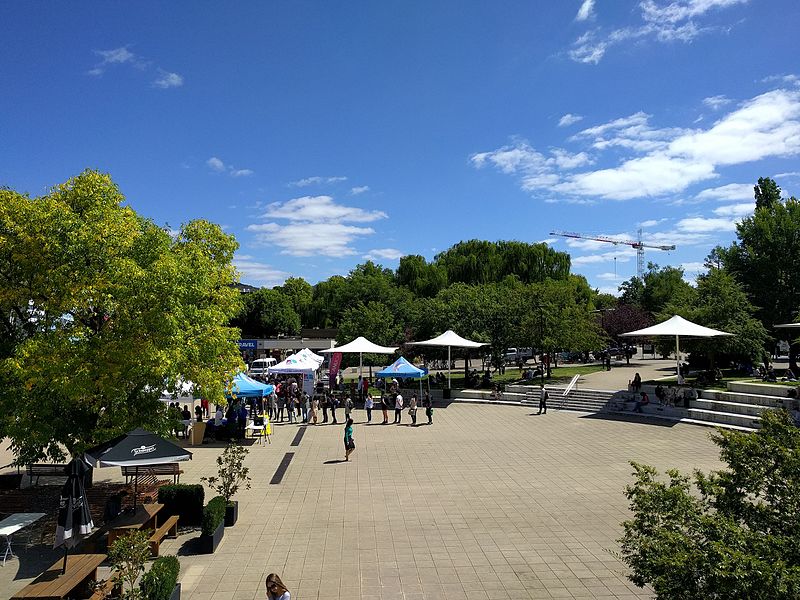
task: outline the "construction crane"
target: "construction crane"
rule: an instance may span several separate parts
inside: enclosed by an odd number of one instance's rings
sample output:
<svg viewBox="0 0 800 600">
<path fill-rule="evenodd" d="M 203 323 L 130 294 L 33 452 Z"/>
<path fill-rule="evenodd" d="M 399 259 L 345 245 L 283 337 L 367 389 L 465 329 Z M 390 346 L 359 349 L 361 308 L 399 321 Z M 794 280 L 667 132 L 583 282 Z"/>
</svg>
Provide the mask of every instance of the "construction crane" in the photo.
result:
<svg viewBox="0 0 800 600">
<path fill-rule="evenodd" d="M 603 236 L 594 235 L 596 236 L 560 231 L 551 231 L 550 235 L 610 243 L 616 245 L 626 245 L 636 249 L 637 253 L 637 276 L 642 280 L 644 273 L 644 249 L 649 248 L 667 251 L 671 251 L 676 249 L 676 245 L 667 245 L 647 244 L 642 241 L 642 228 L 638 230 L 638 236 L 637 240 L 620 240 Z"/>
</svg>

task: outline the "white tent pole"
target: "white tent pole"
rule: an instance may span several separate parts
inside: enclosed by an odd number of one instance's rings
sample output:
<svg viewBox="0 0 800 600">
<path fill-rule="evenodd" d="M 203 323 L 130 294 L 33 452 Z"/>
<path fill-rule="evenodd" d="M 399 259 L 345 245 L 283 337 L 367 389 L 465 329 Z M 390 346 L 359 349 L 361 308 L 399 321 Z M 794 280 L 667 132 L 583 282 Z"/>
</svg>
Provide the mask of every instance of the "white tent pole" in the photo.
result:
<svg viewBox="0 0 800 600">
<path fill-rule="evenodd" d="M 676 336 L 676 371 L 679 385 L 681 380 L 680 363 L 679 337 L 677 334 Z"/>
<path fill-rule="evenodd" d="M 452 347 L 448 346 L 448 389 L 452 388 L 451 387 L 451 348 Z"/>
</svg>

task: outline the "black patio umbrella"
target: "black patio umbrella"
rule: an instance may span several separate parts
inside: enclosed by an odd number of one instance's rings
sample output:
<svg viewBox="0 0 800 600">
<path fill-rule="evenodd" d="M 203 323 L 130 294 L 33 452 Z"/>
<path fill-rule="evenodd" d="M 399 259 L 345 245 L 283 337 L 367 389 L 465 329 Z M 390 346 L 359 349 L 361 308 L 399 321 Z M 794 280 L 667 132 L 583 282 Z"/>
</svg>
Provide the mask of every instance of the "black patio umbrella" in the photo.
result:
<svg viewBox="0 0 800 600">
<path fill-rule="evenodd" d="M 140 428 L 137 428 L 125 434 L 89 450 L 85 454 L 86 460 L 90 465 L 104 467 L 110 466 L 135 467 L 136 471 L 134 482 L 134 509 L 136 505 L 138 489 L 138 468 L 143 467 L 180 461 L 191 460 L 192 453 L 168 440 Z"/>
<path fill-rule="evenodd" d="M 79 536 L 88 535 L 94 527 L 84 487 L 84 479 L 89 467 L 81 460 L 74 458 L 67 467 L 68 479 L 61 492 L 54 548 L 63 545 L 65 549 L 64 562 L 62 569 L 62 575 L 66 570 L 67 557 L 69 549 L 77 543 Z"/>
</svg>

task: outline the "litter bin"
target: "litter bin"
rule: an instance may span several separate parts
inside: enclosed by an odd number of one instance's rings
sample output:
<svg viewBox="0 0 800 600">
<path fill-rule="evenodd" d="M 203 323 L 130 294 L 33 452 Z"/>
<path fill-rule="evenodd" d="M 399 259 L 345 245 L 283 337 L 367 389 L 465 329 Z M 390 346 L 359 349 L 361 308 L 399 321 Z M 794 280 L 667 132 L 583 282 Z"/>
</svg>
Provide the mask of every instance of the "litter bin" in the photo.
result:
<svg viewBox="0 0 800 600">
<path fill-rule="evenodd" d="M 446 400 L 452 399 L 451 398 L 451 389 L 449 388 L 443 388 L 442 393 L 442 398 Z"/>
</svg>

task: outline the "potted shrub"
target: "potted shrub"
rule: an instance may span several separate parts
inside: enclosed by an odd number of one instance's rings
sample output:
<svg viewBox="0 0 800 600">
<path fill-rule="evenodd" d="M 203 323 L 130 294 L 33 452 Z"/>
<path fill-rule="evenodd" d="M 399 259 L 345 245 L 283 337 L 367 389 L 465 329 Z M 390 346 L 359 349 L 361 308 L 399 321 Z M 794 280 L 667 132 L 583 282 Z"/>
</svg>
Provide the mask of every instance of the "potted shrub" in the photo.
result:
<svg viewBox="0 0 800 600">
<path fill-rule="evenodd" d="M 158 491 L 158 502 L 165 505 L 161 512 L 165 516 L 179 515 L 181 525 L 197 526 L 201 524 L 204 504 L 204 487 L 200 484 L 171 484 L 161 486 Z"/>
<path fill-rule="evenodd" d="M 113 580 L 121 589 L 121 597 L 125 600 L 142 600 L 141 590 L 136 584 L 137 579 L 144 570 L 145 562 L 150 558 L 149 531 L 133 531 L 128 534 L 117 538 L 109 548 L 108 555 L 113 571 Z"/>
<path fill-rule="evenodd" d="M 222 539 L 224 532 L 224 524 L 226 503 L 224 497 L 218 496 L 210 500 L 204 509 L 203 514 L 200 540 L 201 552 L 208 554 L 214 552 Z"/>
<path fill-rule="evenodd" d="M 249 467 L 244 466 L 244 460 L 248 453 L 247 449 L 232 441 L 217 458 L 218 476 L 212 477 L 202 477 L 201 479 L 213 488 L 221 496 L 225 499 L 226 508 L 225 513 L 225 526 L 233 526 L 238 518 L 238 501 L 231 501 L 233 497 L 243 484 L 246 489 L 250 489 Z"/>
<path fill-rule="evenodd" d="M 164 556 L 156 559 L 148 572 L 143 575 L 140 583 L 140 587 L 144 600 L 180 600 L 181 584 L 177 581 L 180 571 L 180 564 L 178 558 L 174 556 Z"/>
</svg>

